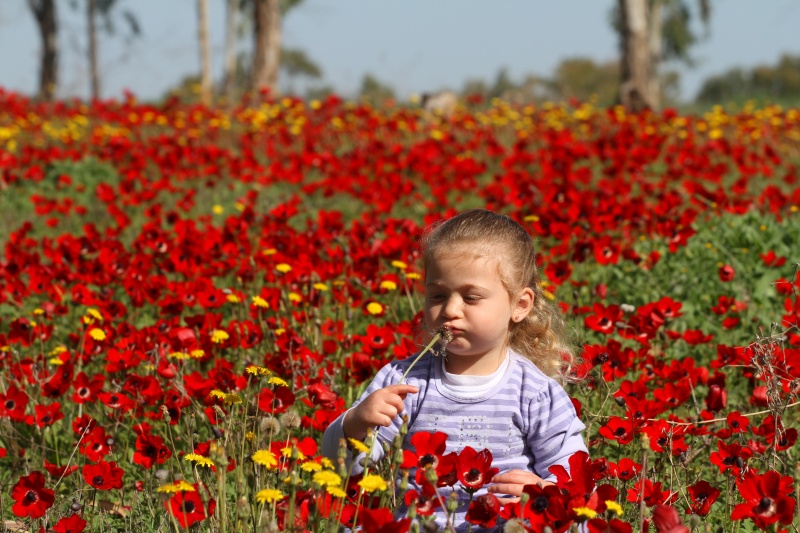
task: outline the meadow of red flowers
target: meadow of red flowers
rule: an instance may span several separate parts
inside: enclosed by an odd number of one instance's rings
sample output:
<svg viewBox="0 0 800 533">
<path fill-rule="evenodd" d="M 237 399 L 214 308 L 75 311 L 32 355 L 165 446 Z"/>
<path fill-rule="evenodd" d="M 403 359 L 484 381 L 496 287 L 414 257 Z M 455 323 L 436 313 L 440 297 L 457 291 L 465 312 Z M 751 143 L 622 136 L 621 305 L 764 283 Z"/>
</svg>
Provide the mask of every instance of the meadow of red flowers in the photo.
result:
<svg viewBox="0 0 800 533">
<path fill-rule="evenodd" d="M 562 532 L 578 526 L 594 532 L 783 531 L 798 531 L 798 393 L 800 389 L 800 279 L 798 275 L 800 232 L 800 112 L 775 106 L 684 117 L 671 110 L 637 115 L 580 104 L 513 107 L 498 101 L 441 119 L 389 103 L 379 109 L 330 97 L 324 101 L 253 98 L 232 109 L 208 108 L 169 100 L 159 105 L 125 101 L 39 103 L 0 89 L 0 448 L 1 514 L 8 529 L 65 532 L 90 530 L 329 531 L 355 526 L 366 532 L 418 531 L 438 505 L 437 486 L 457 483 L 477 491 L 492 477 L 491 450 L 468 450 L 443 456 L 445 434 L 417 434 L 416 453 L 396 453 L 358 479 L 317 452 L 322 430 L 354 400 L 384 362 L 413 355 L 421 298 L 417 238 L 425 224 L 468 207 L 484 206 L 510 215 L 528 228 L 540 247 L 546 295 L 558 301 L 574 330 L 573 343 L 582 359 L 568 390 L 587 427 L 590 455 L 576 454 L 553 487 L 528 486 L 520 503 L 502 504 L 492 495 L 475 497 L 466 519 L 476 528 Z M 429 480 L 421 493 L 403 491 L 402 478 L 411 474 Z M 412 509 L 406 519 L 393 516 L 401 501 Z"/>
</svg>

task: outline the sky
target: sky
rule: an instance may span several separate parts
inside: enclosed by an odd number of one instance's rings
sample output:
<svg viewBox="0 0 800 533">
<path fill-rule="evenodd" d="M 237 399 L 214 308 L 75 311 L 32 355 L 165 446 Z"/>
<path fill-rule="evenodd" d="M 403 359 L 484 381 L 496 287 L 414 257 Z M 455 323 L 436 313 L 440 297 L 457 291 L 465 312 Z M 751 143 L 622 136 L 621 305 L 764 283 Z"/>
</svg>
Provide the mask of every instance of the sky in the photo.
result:
<svg viewBox="0 0 800 533">
<path fill-rule="evenodd" d="M 366 73 L 393 87 L 399 96 L 445 89 L 460 90 L 467 80 L 482 79 L 491 83 L 503 67 L 514 81 L 521 81 L 527 74 L 548 77 L 565 57 L 587 57 L 599 62 L 614 60 L 618 54 L 618 41 L 609 24 L 609 11 L 615 0 L 306 0 L 283 19 L 284 47 L 301 49 L 324 70 L 320 84 L 330 85 L 342 96 L 355 96 Z M 127 42 L 120 19 L 116 36 L 100 35 L 100 68 L 102 97 L 119 98 L 127 88 L 143 100 L 159 98 L 186 76 L 199 73 L 196 0 L 120 0 L 120 9 L 129 9 L 138 18 L 143 34 Z M 667 66 L 680 71 L 683 100 L 694 98 L 704 79 L 732 68 L 776 63 L 782 53 L 800 54 L 800 0 L 712 0 L 712 17 L 707 38 L 691 50 L 697 64 L 691 68 L 676 63 Z M 37 89 L 40 42 L 34 20 L 25 0 L 1 0 L 0 5 L 0 87 L 32 95 Z M 67 0 L 57 0 L 61 25 L 59 42 L 62 53 L 59 96 L 87 98 L 89 91 L 84 14 L 71 9 Z M 225 0 L 209 0 L 214 80 L 222 79 Z M 238 43 L 240 51 L 250 50 L 250 39 L 245 34 Z M 697 6 L 694 0 L 684 0 L 692 7 Z"/>
</svg>

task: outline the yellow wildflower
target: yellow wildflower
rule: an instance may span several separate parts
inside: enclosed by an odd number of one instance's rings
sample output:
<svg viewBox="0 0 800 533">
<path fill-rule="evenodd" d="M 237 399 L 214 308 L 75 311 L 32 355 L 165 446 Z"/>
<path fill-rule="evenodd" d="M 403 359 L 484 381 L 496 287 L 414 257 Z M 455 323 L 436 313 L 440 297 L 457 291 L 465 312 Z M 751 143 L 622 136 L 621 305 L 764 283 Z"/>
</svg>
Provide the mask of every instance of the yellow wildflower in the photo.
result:
<svg viewBox="0 0 800 533">
<path fill-rule="evenodd" d="M 51 364 L 56 366 L 60 366 L 64 364 L 63 360 L 57 357 L 52 357 L 47 361 Z"/>
<path fill-rule="evenodd" d="M 578 507 L 573 509 L 578 517 L 584 517 L 588 519 L 596 518 L 597 512 L 587 507 Z"/>
<path fill-rule="evenodd" d="M 284 498 L 284 494 L 280 490 L 268 488 L 260 491 L 256 494 L 256 499 L 259 503 L 263 504 L 268 503 L 273 503 L 279 501 Z"/>
<path fill-rule="evenodd" d="M 189 355 L 183 352 L 172 352 L 168 354 L 168 358 L 174 359 L 185 360 L 188 356 Z"/>
<path fill-rule="evenodd" d="M 210 458 L 194 453 L 189 453 L 184 456 L 184 460 L 190 461 L 195 463 L 199 466 L 209 467 L 214 466 L 214 462 Z"/>
<path fill-rule="evenodd" d="M 269 378 L 268 383 L 268 384 L 273 385 L 284 387 L 288 387 L 288 383 L 284 380 L 278 377 L 274 376 Z"/>
<path fill-rule="evenodd" d="M 377 302 L 369 302 L 371 303 L 367 304 L 366 309 L 369 313 L 373 315 L 377 315 L 382 313 L 384 309 L 383 305 Z"/>
<path fill-rule="evenodd" d="M 265 255 L 273 255 L 277 253 L 277 249 L 273 248 L 269 248 L 262 251 L 262 254 Z"/>
<path fill-rule="evenodd" d="M 213 389 L 209 394 L 209 396 L 216 398 L 218 398 L 224 400 L 226 396 L 226 393 L 222 391 L 215 389 Z"/>
<path fill-rule="evenodd" d="M 250 457 L 254 462 L 263 466 L 270 468 L 277 466 L 278 462 L 277 457 L 269 450 L 259 450 Z"/>
<path fill-rule="evenodd" d="M 397 284 L 393 281 L 389 280 L 385 280 L 380 283 L 380 288 L 384 290 L 391 291 L 392 291 L 397 289 Z"/>
<path fill-rule="evenodd" d="M 405 274 L 405 278 L 412 280 L 417 280 L 421 279 L 421 274 L 414 272 L 410 272 Z"/>
<path fill-rule="evenodd" d="M 191 351 L 190 351 L 189 355 L 193 358 L 197 359 L 202 358 L 205 354 L 204 350 L 200 349 L 196 349 Z"/>
<path fill-rule="evenodd" d="M 302 301 L 302 297 L 303 296 L 298 293 L 294 292 L 289 292 L 288 295 L 288 299 L 293 302 L 298 303 Z"/>
<path fill-rule="evenodd" d="M 322 466 L 329 469 L 333 469 L 334 465 L 332 461 L 326 457 L 322 457 L 320 463 L 321 461 Z"/>
<path fill-rule="evenodd" d="M 327 487 L 333 486 L 336 487 L 341 487 L 342 483 L 342 479 L 339 475 L 334 472 L 330 470 L 323 470 L 314 474 L 312 478 L 312 482 L 317 485 Z"/>
<path fill-rule="evenodd" d="M 226 296 L 226 300 L 230 303 L 238 303 L 241 301 L 240 299 L 237 295 L 233 294 L 229 294 L 227 295 Z"/>
<path fill-rule="evenodd" d="M 268 376 L 272 374 L 270 370 L 264 367 L 254 366 L 256 365 L 251 365 L 246 368 L 246 372 L 253 375 L 262 376 Z"/>
<path fill-rule="evenodd" d="M 211 340 L 215 343 L 222 343 L 229 339 L 229 334 L 223 330 L 215 329 L 212 333 Z"/>
<path fill-rule="evenodd" d="M 342 498 L 346 497 L 347 493 L 340 487 L 329 486 L 326 488 L 326 492 L 332 496 L 336 498 Z"/>
<path fill-rule="evenodd" d="M 405 262 L 398 260 L 393 260 L 391 263 L 392 266 L 401 270 L 404 270 L 408 268 L 408 266 Z"/>
<path fill-rule="evenodd" d="M 213 214 L 219 215 L 223 213 L 224 212 L 224 208 L 221 205 L 217 204 L 212 207 Z"/>
<path fill-rule="evenodd" d="M 322 464 L 312 461 L 307 461 L 301 465 L 301 469 L 306 472 L 317 472 L 323 469 Z"/>
<path fill-rule="evenodd" d="M 36 308 L 35 310 L 34 308 L 33 314 L 38 316 L 44 314 L 44 310 L 40 308 Z"/>
<path fill-rule="evenodd" d="M 157 492 L 164 493 L 174 493 L 183 491 L 186 492 L 194 492 L 195 488 L 190 484 L 184 480 L 180 480 L 170 484 L 166 484 L 161 486 L 157 488 Z"/>
<path fill-rule="evenodd" d="M 364 476 L 358 484 L 364 492 L 371 493 L 377 491 L 382 491 L 386 490 L 388 486 L 386 481 L 379 475 L 370 474 L 365 476 Z"/>
<path fill-rule="evenodd" d="M 284 457 L 291 458 L 293 453 L 293 451 L 295 455 L 298 460 L 305 460 L 305 455 L 298 449 L 294 448 L 291 446 L 287 446 L 282 448 L 281 447 L 281 452 Z"/>
<path fill-rule="evenodd" d="M 103 321 L 103 317 L 101 313 L 96 309 L 92 308 L 88 308 L 87 310 L 87 314 L 99 321 Z"/>
<path fill-rule="evenodd" d="M 605 500 L 605 504 L 608 511 L 616 513 L 619 517 L 623 515 L 623 509 L 619 504 L 614 501 L 610 500 L 606 501 Z"/>
<path fill-rule="evenodd" d="M 286 273 L 291 272 L 292 268 L 289 264 L 285 263 L 281 263 L 277 265 L 276 265 L 275 269 L 282 273 Z"/>
<path fill-rule="evenodd" d="M 250 431 L 247 431 L 245 435 L 245 439 L 248 441 L 252 441 L 254 440 L 256 436 L 254 432 Z"/>
<path fill-rule="evenodd" d="M 98 341 L 102 341 L 106 339 L 107 338 L 106 334 L 102 329 L 98 328 L 93 328 L 89 331 L 89 335 L 95 340 Z"/>
<path fill-rule="evenodd" d="M 357 451 L 361 453 L 369 453 L 369 448 L 364 443 L 356 439 L 352 438 L 347 438 L 352 447 Z"/>
<path fill-rule="evenodd" d="M 268 302 L 261 297 L 259 296 L 253 296 L 251 299 L 253 304 L 255 307 L 264 308 L 264 309 L 269 308 L 269 306 Z"/>
</svg>

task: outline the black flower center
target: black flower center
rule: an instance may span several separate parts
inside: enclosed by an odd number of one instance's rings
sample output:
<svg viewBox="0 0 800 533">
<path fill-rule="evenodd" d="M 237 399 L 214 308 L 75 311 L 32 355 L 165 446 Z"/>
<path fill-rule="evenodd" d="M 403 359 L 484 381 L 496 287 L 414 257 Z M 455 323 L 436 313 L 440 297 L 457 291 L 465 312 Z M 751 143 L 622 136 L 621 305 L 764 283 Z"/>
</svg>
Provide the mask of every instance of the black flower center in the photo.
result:
<svg viewBox="0 0 800 533">
<path fill-rule="evenodd" d="M 38 500 L 38 496 L 36 492 L 32 490 L 30 490 L 25 494 L 24 501 L 28 503 L 32 503 Z"/>
<path fill-rule="evenodd" d="M 196 507 L 194 503 L 190 501 L 184 501 L 182 505 L 182 511 L 188 514 L 188 513 L 192 513 L 194 512 Z"/>
<path fill-rule="evenodd" d="M 92 484 L 95 485 L 102 485 L 104 484 L 104 480 L 103 476 L 99 475 L 97 475 L 92 478 Z"/>
<path fill-rule="evenodd" d="M 465 475 L 465 480 L 470 483 L 478 482 L 481 478 L 481 471 L 476 468 L 471 468 Z"/>
<path fill-rule="evenodd" d="M 428 467 L 435 467 L 437 462 L 435 455 L 431 454 L 426 454 L 419 458 L 419 467 L 424 469 Z"/>
<path fill-rule="evenodd" d="M 534 500 L 533 505 L 533 510 L 540 512 L 544 511 L 549 505 L 549 500 L 543 496 L 539 496 Z"/>
</svg>

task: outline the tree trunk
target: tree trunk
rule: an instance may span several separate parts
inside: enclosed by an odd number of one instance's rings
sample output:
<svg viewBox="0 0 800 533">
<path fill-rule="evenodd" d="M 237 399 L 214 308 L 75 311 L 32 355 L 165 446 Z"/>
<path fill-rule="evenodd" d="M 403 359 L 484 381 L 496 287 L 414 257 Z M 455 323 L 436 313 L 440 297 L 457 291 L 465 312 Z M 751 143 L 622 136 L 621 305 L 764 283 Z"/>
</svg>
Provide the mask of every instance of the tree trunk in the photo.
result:
<svg viewBox="0 0 800 533">
<path fill-rule="evenodd" d="M 279 4 L 279 0 L 254 0 L 254 46 L 253 63 L 251 73 L 251 89 L 257 91 L 266 89 L 274 95 L 277 90 L 277 83 L 281 44 L 281 16 Z"/>
<path fill-rule="evenodd" d="M 201 72 L 200 81 L 200 92 L 201 102 L 207 106 L 211 104 L 212 90 L 211 62 L 210 45 L 208 34 L 208 0 L 198 0 L 197 6 L 198 10 L 198 34 L 200 53 Z"/>
<path fill-rule="evenodd" d="M 233 102 L 235 85 L 236 53 L 235 47 L 236 41 L 236 26 L 237 0 L 227 0 L 226 5 L 226 25 L 225 48 L 225 59 L 224 70 L 225 82 L 224 92 L 229 104 Z"/>
<path fill-rule="evenodd" d="M 87 0 L 87 7 L 88 47 L 88 55 L 90 74 L 91 97 L 94 101 L 100 98 L 100 87 L 98 67 L 97 41 L 96 18 L 96 0 Z"/>
<path fill-rule="evenodd" d="M 622 52 L 620 89 L 619 100 L 622 105 L 635 113 L 654 106 L 650 92 L 651 83 L 650 78 L 650 52 L 648 34 L 647 0 L 618 0 L 622 19 Z"/>
<path fill-rule="evenodd" d="M 649 94 L 652 107 L 658 109 L 661 105 L 661 87 L 659 71 L 662 54 L 662 50 L 663 34 L 662 29 L 663 25 L 662 10 L 663 0 L 655 0 L 651 6 L 648 23 L 649 33 Z"/>
<path fill-rule="evenodd" d="M 42 49 L 40 67 L 39 97 L 48 101 L 53 99 L 58 85 L 58 47 L 57 38 L 58 30 L 55 0 L 27 0 L 36 20 L 42 43 Z"/>
</svg>

